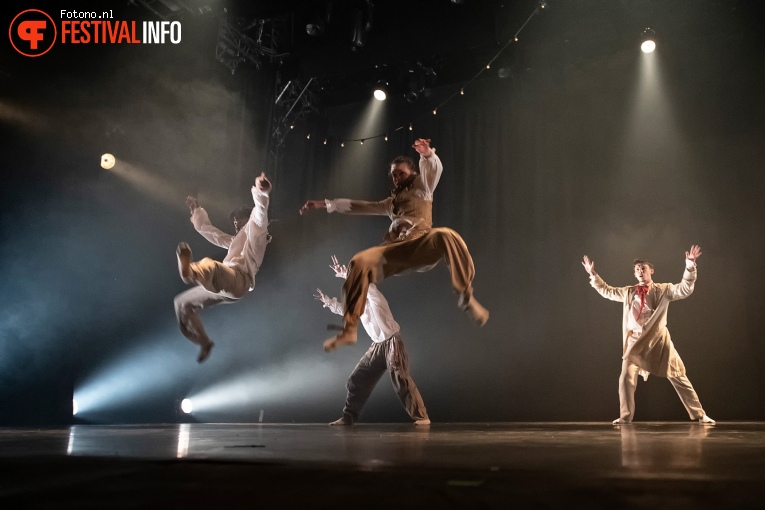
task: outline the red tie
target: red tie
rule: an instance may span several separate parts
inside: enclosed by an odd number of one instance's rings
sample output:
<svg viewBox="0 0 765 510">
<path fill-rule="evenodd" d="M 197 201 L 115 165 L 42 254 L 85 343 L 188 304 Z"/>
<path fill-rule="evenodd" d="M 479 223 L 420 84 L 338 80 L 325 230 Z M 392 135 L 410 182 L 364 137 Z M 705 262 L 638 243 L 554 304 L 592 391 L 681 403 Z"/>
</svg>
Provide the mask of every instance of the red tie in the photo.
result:
<svg viewBox="0 0 765 510">
<path fill-rule="evenodd" d="M 638 296 L 639 295 L 641 300 L 640 305 L 640 309 L 636 315 L 635 319 L 638 321 L 640 316 L 645 305 L 645 301 L 649 290 L 649 285 L 638 285 L 634 287 Z"/>
</svg>

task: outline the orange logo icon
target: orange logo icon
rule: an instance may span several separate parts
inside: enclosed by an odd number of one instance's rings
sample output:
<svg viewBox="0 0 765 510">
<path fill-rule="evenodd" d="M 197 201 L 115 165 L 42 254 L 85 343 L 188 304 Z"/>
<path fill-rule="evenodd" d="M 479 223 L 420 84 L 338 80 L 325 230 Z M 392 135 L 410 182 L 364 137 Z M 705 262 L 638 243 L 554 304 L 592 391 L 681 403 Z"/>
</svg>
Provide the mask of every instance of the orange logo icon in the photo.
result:
<svg viewBox="0 0 765 510">
<path fill-rule="evenodd" d="M 30 57 L 38 57 L 48 52 L 56 42 L 57 34 L 56 26 L 52 18 L 46 13 L 42 11 L 34 9 L 29 9 L 18 14 L 11 23 L 9 30 L 9 37 L 12 45 L 16 51 L 25 56 Z"/>
</svg>

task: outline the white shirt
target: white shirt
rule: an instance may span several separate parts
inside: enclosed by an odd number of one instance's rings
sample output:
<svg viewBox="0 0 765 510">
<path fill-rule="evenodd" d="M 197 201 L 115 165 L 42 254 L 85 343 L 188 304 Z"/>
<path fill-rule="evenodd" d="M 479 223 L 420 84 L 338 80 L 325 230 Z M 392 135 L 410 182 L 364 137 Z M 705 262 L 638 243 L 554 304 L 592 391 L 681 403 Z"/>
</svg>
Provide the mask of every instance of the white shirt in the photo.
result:
<svg viewBox="0 0 765 510">
<path fill-rule="evenodd" d="M 250 291 L 253 287 L 255 276 L 261 266 L 269 239 L 267 227 L 268 223 L 267 211 L 269 203 L 269 194 L 252 186 L 252 193 L 254 206 L 249 219 L 243 228 L 235 235 L 228 234 L 213 226 L 206 211 L 200 207 L 196 208 L 192 214 L 191 220 L 196 230 L 212 244 L 228 249 L 228 252 L 222 263 L 237 269 L 249 276 L 251 282 Z"/>
<path fill-rule="evenodd" d="M 361 323 L 373 342 L 380 343 L 399 333 L 400 329 L 398 323 L 394 320 L 386 299 L 374 284 L 370 284 L 368 289 L 366 306 L 364 312 L 360 317 Z M 324 307 L 328 308 L 334 313 L 340 315 L 344 315 L 343 305 L 335 298 L 328 298 L 324 301 Z"/>
</svg>

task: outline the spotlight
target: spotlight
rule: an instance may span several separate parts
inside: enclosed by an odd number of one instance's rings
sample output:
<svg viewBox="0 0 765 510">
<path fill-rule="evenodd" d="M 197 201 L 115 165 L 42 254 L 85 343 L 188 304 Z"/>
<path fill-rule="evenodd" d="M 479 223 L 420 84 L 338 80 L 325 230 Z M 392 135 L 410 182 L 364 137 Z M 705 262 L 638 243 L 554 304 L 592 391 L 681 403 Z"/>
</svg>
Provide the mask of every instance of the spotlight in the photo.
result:
<svg viewBox="0 0 765 510">
<path fill-rule="evenodd" d="M 382 101 L 386 100 L 387 96 L 388 83 L 383 81 L 378 81 L 375 87 L 374 92 L 374 96 L 378 101 Z"/>
<path fill-rule="evenodd" d="M 641 34 L 641 50 L 645 53 L 650 53 L 654 51 L 656 47 L 655 38 L 655 31 L 647 27 Z"/>
<path fill-rule="evenodd" d="M 387 133 L 384 138 L 385 141 L 388 141 L 388 138 Z"/>
<path fill-rule="evenodd" d="M 114 156 L 112 154 L 106 153 L 101 156 L 101 167 L 104 169 L 110 169 L 114 167 L 116 161 Z"/>
<path fill-rule="evenodd" d="M 309 134 L 311 133 L 307 134 L 306 139 L 310 139 L 311 135 Z"/>
<path fill-rule="evenodd" d="M 461 88 L 460 91 L 460 95 L 464 95 L 465 94 L 464 92 L 464 88 Z"/>
<path fill-rule="evenodd" d="M 76 399 L 73 399 L 72 402 L 72 414 L 73 416 L 77 414 L 78 410 L 78 403 Z"/>
<path fill-rule="evenodd" d="M 181 410 L 186 414 L 190 414 L 193 412 L 193 408 L 192 401 L 187 398 L 182 400 L 181 405 Z"/>
<path fill-rule="evenodd" d="M 308 35 L 313 37 L 317 37 L 323 34 L 325 27 L 324 21 L 318 20 L 310 24 L 309 22 L 306 26 L 306 31 Z"/>
<path fill-rule="evenodd" d="M 360 145 L 363 145 L 364 144 L 364 140 L 362 140 L 364 139 L 360 140 Z"/>
</svg>

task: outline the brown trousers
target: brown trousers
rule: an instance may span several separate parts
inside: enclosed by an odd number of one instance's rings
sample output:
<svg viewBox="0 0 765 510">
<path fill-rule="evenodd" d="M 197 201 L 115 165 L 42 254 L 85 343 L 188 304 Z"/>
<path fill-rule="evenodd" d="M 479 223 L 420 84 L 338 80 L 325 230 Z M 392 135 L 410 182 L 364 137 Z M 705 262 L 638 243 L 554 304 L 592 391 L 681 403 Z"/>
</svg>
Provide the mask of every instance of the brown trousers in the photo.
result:
<svg viewBox="0 0 765 510">
<path fill-rule="evenodd" d="M 384 244 L 359 252 L 352 259 L 349 265 L 348 277 L 343 287 L 345 312 L 344 319 L 346 324 L 355 326 L 365 309 L 368 288 L 370 283 L 378 283 L 388 277 L 405 273 L 409 271 L 427 271 L 436 265 L 439 261 L 444 260 L 450 269 L 453 289 L 460 295 L 460 305 L 466 305 L 472 293 L 472 283 L 475 273 L 472 258 L 464 241 L 458 233 L 448 228 L 432 228 L 419 238 Z"/>
<path fill-rule="evenodd" d="M 355 367 L 347 382 L 347 397 L 343 412 L 346 419 L 357 421 L 363 407 L 370 396 L 373 389 L 385 371 L 388 371 L 396 394 L 409 415 L 414 420 L 420 420 L 429 418 L 420 393 L 409 372 L 407 354 L 400 336 L 396 334 L 382 343 L 373 343 Z"/>
</svg>

